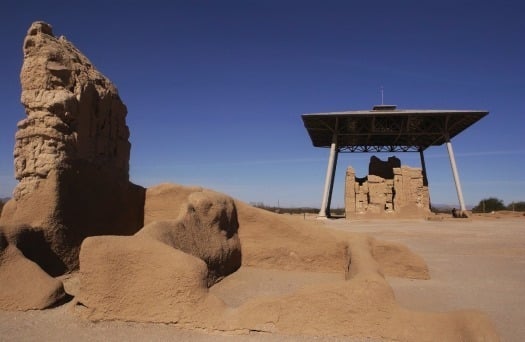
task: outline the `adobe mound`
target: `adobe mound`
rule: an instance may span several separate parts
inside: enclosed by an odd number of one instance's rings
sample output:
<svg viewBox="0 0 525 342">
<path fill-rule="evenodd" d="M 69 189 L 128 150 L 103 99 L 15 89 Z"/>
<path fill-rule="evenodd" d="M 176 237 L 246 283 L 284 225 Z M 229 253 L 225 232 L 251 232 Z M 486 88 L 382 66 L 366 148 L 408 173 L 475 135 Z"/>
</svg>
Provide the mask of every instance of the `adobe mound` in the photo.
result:
<svg viewBox="0 0 525 342">
<path fill-rule="evenodd" d="M 7 310 L 19 310 L 42 309 L 48 308 L 65 299 L 66 295 L 61 282 L 50 277 L 35 263 L 27 259 L 16 247 L 11 245 L 4 248 L 0 248 L 0 308 Z"/>
<path fill-rule="evenodd" d="M 243 264 L 246 255 L 251 255 L 251 263 L 265 267 L 286 268 L 283 259 L 292 258 L 299 269 L 308 269 L 309 259 L 320 255 L 319 246 L 335 248 L 337 252 L 328 252 L 323 262 L 314 263 L 313 270 L 338 270 L 346 279 L 334 283 L 308 286 L 290 295 L 270 298 L 257 298 L 235 308 L 229 307 L 206 288 L 207 268 L 201 261 L 155 240 L 155 236 L 139 233 L 131 238 L 99 237 L 86 239 L 81 251 L 81 292 L 77 299 L 84 305 L 77 307 L 84 316 L 91 319 L 119 319 L 146 322 L 175 322 L 187 328 L 236 333 L 254 331 L 323 336 L 386 338 L 390 340 L 419 341 L 445 340 L 450 341 L 475 340 L 497 341 L 498 337 L 486 315 L 472 311 L 445 313 L 423 313 L 406 310 L 397 305 L 392 290 L 382 275 L 381 267 L 374 257 L 374 252 L 381 260 L 387 253 L 400 254 L 409 253 L 405 249 L 378 242 L 364 235 L 321 231 L 319 222 L 305 224 L 303 220 L 262 211 L 237 202 L 240 226 L 239 233 L 243 242 Z M 187 203 L 197 189 L 165 184 L 147 191 L 147 207 L 155 212 L 157 218 L 168 218 L 174 213 L 165 203 L 172 203 L 174 208 L 189 208 Z M 153 205 L 156 194 L 162 196 L 164 209 L 160 210 Z M 168 201 L 170 192 L 182 202 Z M 207 191 L 197 190 L 198 198 L 206 197 Z M 277 251 L 281 257 L 265 258 Z M 429 274 L 416 272 L 405 274 L 409 276 Z M 250 250 L 254 245 L 259 244 L 255 251 Z M 212 199 L 216 193 L 208 192 Z M 398 257 L 398 261 L 411 260 Z M 311 249 L 313 241 L 318 245 Z M 303 251 L 296 256 L 288 255 Z M 244 238 L 251 242 L 245 245 Z M 330 260 L 339 266 L 330 265 Z"/>
<path fill-rule="evenodd" d="M 176 201 L 177 219 L 173 220 L 151 222 L 133 236 L 126 237 L 108 236 L 88 237 L 82 244 L 80 256 L 80 292 L 77 298 L 78 303 L 85 307 L 83 314 L 92 319 L 118 319 L 143 321 L 145 316 L 149 322 L 172 322 L 193 321 L 192 314 L 202 311 L 211 314 L 216 306 L 222 310 L 222 302 L 214 297 L 209 297 L 207 289 L 225 276 L 237 270 L 241 264 L 241 252 L 238 234 L 237 214 L 234 202 L 231 198 L 222 194 L 200 188 L 191 188 L 177 194 L 179 202 Z"/>
<path fill-rule="evenodd" d="M 347 271 L 348 246 L 344 242 L 347 234 L 327 229 L 318 221 L 308 221 L 289 215 L 278 215 L 259 208 L 255 208 L 241 201 L 235 200 L 237 210 L 239 226 L 239 237 L 242 244 L 242 265 L 285 270 L 297 270 L 327 272 L 343 272 Z M 428 268 L 423 259 L 404 246 L 375 240 L 371 240 L 371 245 L 375 255 L 381 266 L 381 270 L 385 275 L 421 279 L 429 279 Z M 198 187 L 187 187 L 175 184 L 164 183 L 147 189 L 144 215 L 146 225 L 154 220 L 162 221 L 176 219 L 181 208 L 191 193 L 203 190 Z"/>
<path fill-rule="evenodd" d="M 173 201 L 178 212 L 173 212 L 179 217 L 175 220 L 155 221 L 148 224 L 139 231 L 135 236 L 152 238 L 170 246 L 197 257 L 204 261 L 208 267 L 207 278 L 207 285 L 211 286 L 225 276 L 234 272 L 241 266 L 241 247 L 239 237 L 237 233 L 239 226 L 235 204 L 231 198 L 219 193 L 208 190 L 197 189 L 185 196 L 185 200 L 178 203 Z"/>
<path fill-rule="evenodd" d="M 76 299 L 81 305 L 83 315 L 93 320 L 116 319 L 138 321 L 174 323 L 188 320 L 194 310 L 205 310 L 207 291 L 207 266 L 202 260 L 159 241 L 146 237 L 131 236 L 127 237 L 111 236 L 88 237 L 82 245 L 80 256 L 80 292 Z"/>
</svg>

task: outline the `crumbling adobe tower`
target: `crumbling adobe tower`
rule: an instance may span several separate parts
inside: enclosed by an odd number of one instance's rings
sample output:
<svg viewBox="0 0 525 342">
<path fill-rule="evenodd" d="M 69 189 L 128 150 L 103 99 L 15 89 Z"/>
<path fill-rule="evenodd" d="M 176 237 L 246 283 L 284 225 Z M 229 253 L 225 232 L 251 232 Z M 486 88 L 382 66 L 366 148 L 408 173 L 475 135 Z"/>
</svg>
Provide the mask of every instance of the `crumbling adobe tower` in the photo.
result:
<svg viewBox="0 0 525 342">
<path fill-rule="evenodd" d="M 130 154 L 129 131 L 125 121 L 127 110 L 120 98 L 117 89 L 110 81 L 94 68 L 90 61 L 64 37 L 56 38 L 53 34 L 51 26 L 43 22 L 36 22 L 29 29 L 23 45 L 24 61 L 20 77 L 22 88 L 21 101 L 25 108 L 27 117 L 19 122 L 14 151 L 15 163 L 15 174 L 19 182 L 0 219 L 0 235 L 4 235 L 8 244 L 16 246 L 27 257 L 36 262 L 52 276 L 78 267 L 78 249 L 85 236 L 107 234 L 133 234 L 143 225 L 144 189 L 129 182 L 129 158 Z"/>
<path fill-rule="evenodd" d="M 346 172 L 345 191 L 345 209 L 346 217 L 349 218 L 358 214 L 364 215 L 373 214 L 384 214 L 423 217 L 430 213 L 430 207 L 428 187 L 425 183 L 421 168 L 413 168 L 406 166 L 402 166 L 400 160 L 395 157 L 391 157 L 386 161 L 382 161 L 373 155 L 370 160 L 368 177 L 357 178 L 354 169 L 349 166 Z"/>
</svg>

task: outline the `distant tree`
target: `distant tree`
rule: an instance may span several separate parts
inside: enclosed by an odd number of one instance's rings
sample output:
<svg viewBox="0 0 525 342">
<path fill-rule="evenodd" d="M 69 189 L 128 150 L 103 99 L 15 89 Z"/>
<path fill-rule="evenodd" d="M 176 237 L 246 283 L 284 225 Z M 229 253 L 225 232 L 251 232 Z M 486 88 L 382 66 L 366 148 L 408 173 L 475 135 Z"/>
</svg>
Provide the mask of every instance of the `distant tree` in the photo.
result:
<svg viewBox="0 0 525 342">
<path fill-rule="evenodd" d="M 497 198 L 492 197 L 490 198 L 482 199 L 477 206 L 475 206 L 472 210 L 472 212 L 477 213 L 489 212 L 496 211 L 505 210 L 507 209 L 504 204 L 503 201 Z"/>
<path fill-rule="evenodd" d="M 520 201 L 518 202 L 511 202 L 507 207 L 508 210 L 515 211 L 524 212 L 525 210 L 525 203 L 524 201 Z"/>
</svg>

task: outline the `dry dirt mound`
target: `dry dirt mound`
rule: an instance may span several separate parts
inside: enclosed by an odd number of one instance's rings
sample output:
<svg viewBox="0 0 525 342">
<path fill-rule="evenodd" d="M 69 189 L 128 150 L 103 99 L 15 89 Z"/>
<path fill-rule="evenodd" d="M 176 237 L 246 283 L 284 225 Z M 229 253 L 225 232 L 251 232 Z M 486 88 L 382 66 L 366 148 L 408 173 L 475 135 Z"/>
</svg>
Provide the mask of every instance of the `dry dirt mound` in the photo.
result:
<svg viewBox="0 0 525 342">
<path fill-rule="evenodd" d="M 83 304 L 75 306 L 81 314 L 91 319 L 117 319 L 147 322 L 175 322 L 187 328 L 236 333 L 260 332 L 322 336 L 339 336 L 368 337 L 407 341 L 478 341 L 497 341 L 498 337 L 486 316 L 478 312 L 424 313 L 405 310 L 396 303 L 392 290 L 383 276 L 383 272 L 412 277 L 429 277 L 423 261 L 403 246 L 379 242 L 365 235 L 340 233 L 324 230 L 319 222 L 307 222 L 297 218 L 270 213 L 236 202 L 239 217 L 243 264 L 270 268 L 341 272 L 341 281 L 307 286 L 291 294 L 277 297 L 261 297 L 250 300 L 237 307 L 230 307 L 209 291 L 206 285 L 207 267 L 201 260 L 142 234 L 132 237 L 105 237 L 87 238 L 81 249 L 80 293 L 77 299 Z M 147 191 L 145 217 L 167 220 L 185 206 L 193 191 L 204 193 L 199 189 L 165 184 Z"/>
</svg>

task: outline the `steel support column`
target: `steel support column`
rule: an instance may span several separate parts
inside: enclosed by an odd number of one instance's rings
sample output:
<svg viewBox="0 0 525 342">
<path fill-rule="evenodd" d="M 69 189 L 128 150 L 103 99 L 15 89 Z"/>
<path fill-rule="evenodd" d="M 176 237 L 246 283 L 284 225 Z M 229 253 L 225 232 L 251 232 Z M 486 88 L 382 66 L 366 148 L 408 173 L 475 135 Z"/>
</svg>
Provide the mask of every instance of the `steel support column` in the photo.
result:
<svg viewBox="0 0 525 342">
<path fill-rule="evenodd" d="M 454 154 L 450 140 L 448 138 L 446 144 L 450 160 L 452 170 L 454 179 L 460 207 L 461 212 L 467 211 L 466 210 L 466 209 L 463 197 L 460 181 L 459 177 L 455 160 Z"/>
<path fill-rule="evenodd" d="M 334 133 L 332 137 L 332 141 L 331 145 L 325 181 L 323 197 L 321 206 L 318 218 L 325 218 L 330 215 L 330 205 L 331 199 L 334 180 L 335 171 L 335 167 L 337 163 L 338 152 L 337 141 L 337 133 Z"/>
<path fill-rule="evenodd" d="M 422 168 L 423 184 L 424 186 L 428 186 L 428 180 L 427 176 L 426 165 L 424 157 L 423 149 L 419 147 L 419 151 L 421 163 Z"/>
<path fill-rule="evenodd" d="M 335 180 L 335 177 L 337 166 L 339 149 L 336 147 L 334 163 L 332 170 L 331 181 L 326 209 L 326 216 L 329 217 L 331 216 L 331 202 Z"/>
<path fill-rule="evenodd" d="M 422 169 L 423 181 L 423 185 L 426 186 L 427 186 L 427 191 L 428 189 L 428 180 L 426 168 L 426 165 L 424 157 L 424 153 L 422 148 L 419 148 L 420 157 Z M 430 191 L 428 191 L 429 196 L 429 210 L 431 210 L 432 209 L 430 195 Z"/>
</svg>

